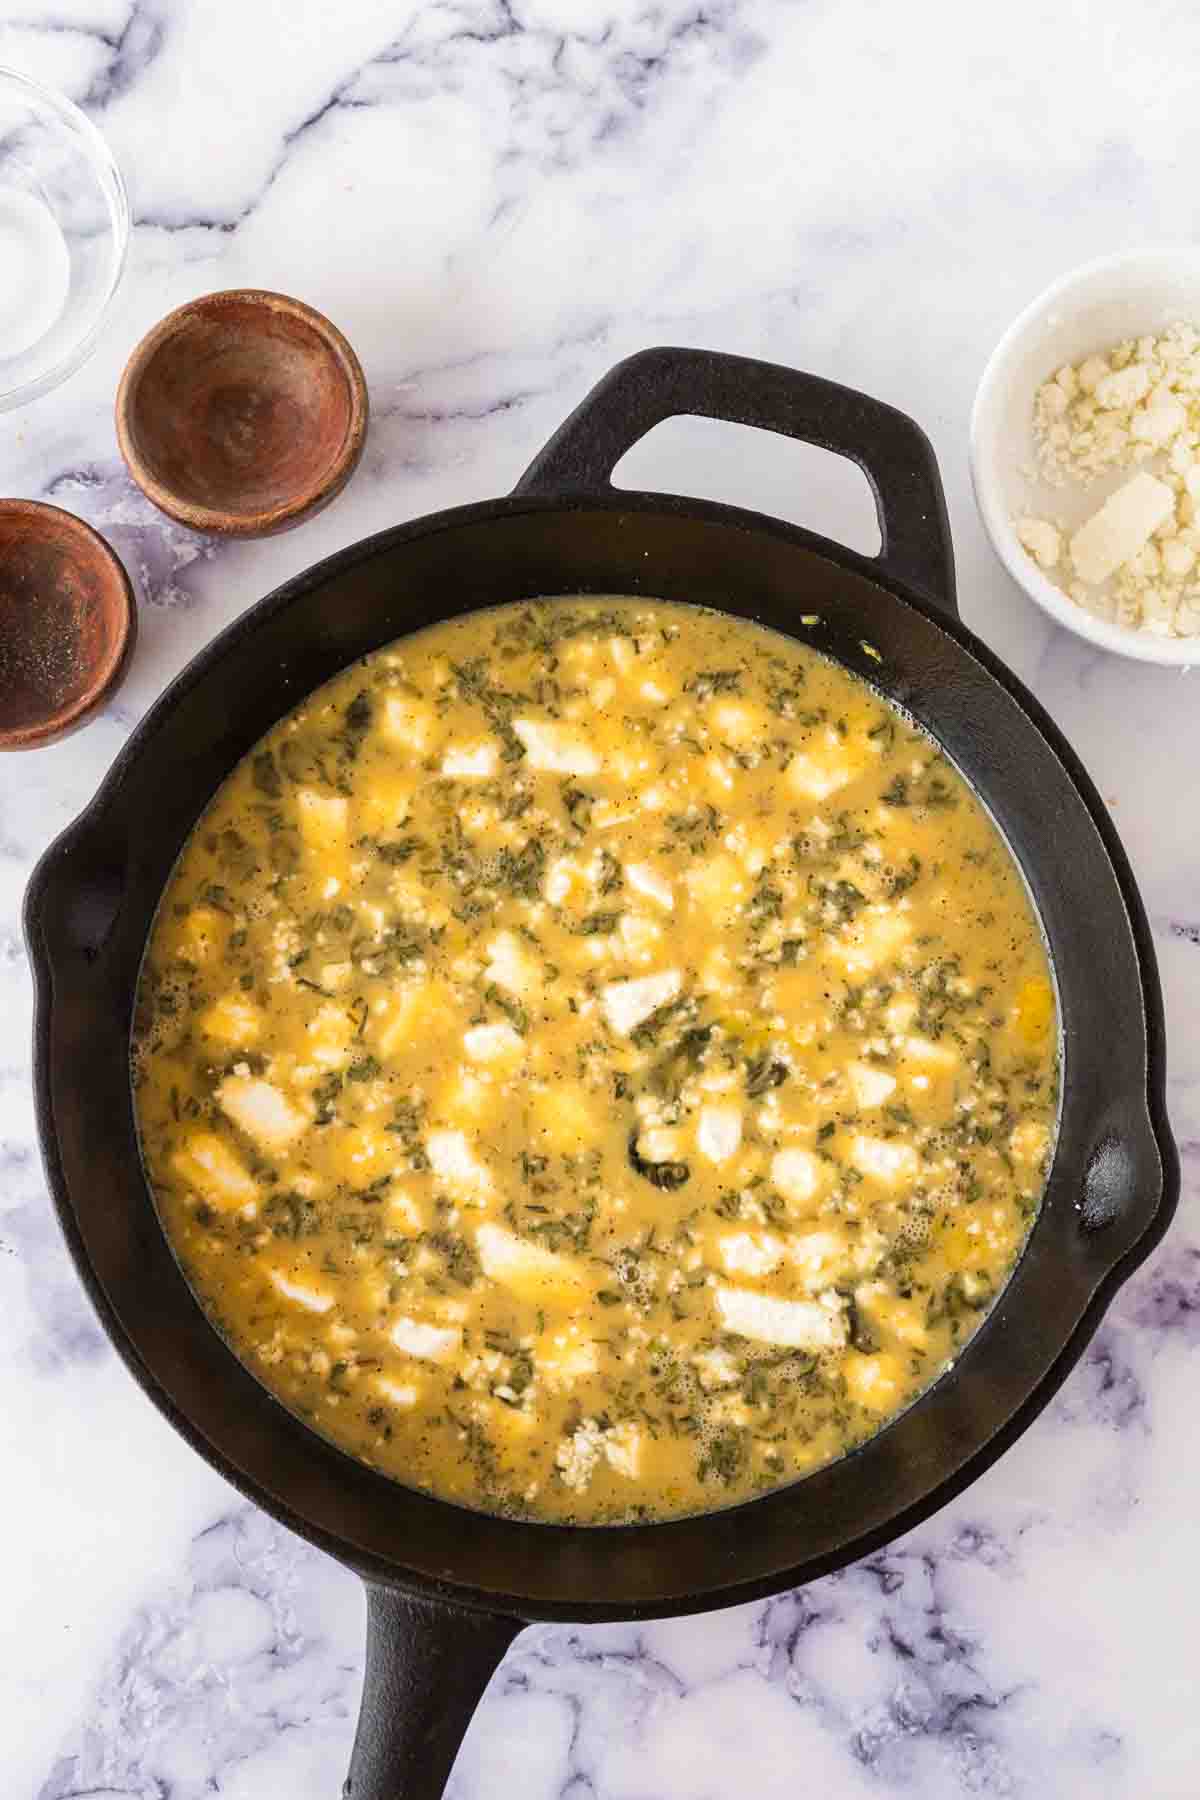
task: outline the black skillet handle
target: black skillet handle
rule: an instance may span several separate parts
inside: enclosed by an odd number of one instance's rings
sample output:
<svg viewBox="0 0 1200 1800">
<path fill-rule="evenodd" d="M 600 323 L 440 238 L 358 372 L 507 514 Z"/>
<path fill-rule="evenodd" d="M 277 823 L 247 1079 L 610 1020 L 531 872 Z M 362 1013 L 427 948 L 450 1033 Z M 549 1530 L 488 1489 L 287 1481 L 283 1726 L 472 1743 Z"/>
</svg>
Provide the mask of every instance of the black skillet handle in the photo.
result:
<svg viewBox="0 0 1200 1800">
<path fill-rule="evenodd" d="M 939 470 L 929 440 L 912 419 L 886 404 L 821 377 L 761 361 L 703 350 L 664 347 L 645 350 L 619 363 L 590 392 L 532 462 L 514 491 L 519 495 L 610 492 L 610 475 L 626 452 L 656 425 L 677 415 L 694 415 L 767 429 L 846 456 L 866 473 L 876 502 L 882 545 L 877 561 L 883 571 L 915 587 L 942 611 L 957 619 L 952 543 Z"/>
<path fill-rule="evenodd" d="M 344 1800 L 441 1800 L 450 1771 L 479 1700 L 515 1637 L 524 1627 L 523 1621 L 451 1605 L 414 1600 L 390 1588 L 368 1582 L 368 1633 L 363 1698 Z"/>
</svg>

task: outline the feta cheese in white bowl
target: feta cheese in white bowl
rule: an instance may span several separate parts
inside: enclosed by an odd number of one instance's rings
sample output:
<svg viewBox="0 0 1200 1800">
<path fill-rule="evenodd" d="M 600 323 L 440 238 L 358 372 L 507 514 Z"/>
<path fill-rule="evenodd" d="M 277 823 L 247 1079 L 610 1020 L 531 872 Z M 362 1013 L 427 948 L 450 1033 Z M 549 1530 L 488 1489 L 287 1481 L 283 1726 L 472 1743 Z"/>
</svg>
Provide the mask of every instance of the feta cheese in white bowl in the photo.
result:
<svg viewBox="0 0 1200 1800">
<path fill-rule="evenodd" d="M 1200 247 L 1184 246 L 1129 251 L 1089 263 L 1058 279 L 1024 310 L 1002 338 L 983 372 L 972 413 L 970 455 L 976 501 L 993 547 L 1015 581 L 1056 621 L 1093 644 L 1129 658 L 1179 667 L 1200 664 L 1200 608 L 1159 603 L 1165 585 L 1153 573 L 1182 566 L 1200 509 L 1189 502 L 1190 487 L 1200 484 L 1200 431 L 1192 431 L 1160 376 L 1163 342 L 1176 326 L 1193 327 L 1200 344 Z M 1048 383 L 1062 390 L 1061 457 L 1047 441 L 1049 401 Z M 1090 425 L 1077 437 L 1079 377 L 1095 399 L 1095 423 L 1101 428 L 1099 448 Z M 1139 584 L 1145 599 L 1132 626 L 1128 598 L 1144 568 L 1152 573 Z M 1196 356 L 1195 420 L 1200 422 L 1200 354 Z M 1187 391 L 1189 374 L 1175 385 Z M 1170 341 L 1165 354 L 1180 353 Z"/>
</svg>

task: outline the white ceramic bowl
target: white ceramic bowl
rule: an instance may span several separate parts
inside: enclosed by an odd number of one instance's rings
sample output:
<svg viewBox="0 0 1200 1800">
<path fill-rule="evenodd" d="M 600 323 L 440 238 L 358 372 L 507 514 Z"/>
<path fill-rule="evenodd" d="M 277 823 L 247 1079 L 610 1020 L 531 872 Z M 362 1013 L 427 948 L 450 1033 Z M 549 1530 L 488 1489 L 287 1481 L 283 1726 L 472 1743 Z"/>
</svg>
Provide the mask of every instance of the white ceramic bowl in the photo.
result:
<svg viewBox="0 0 1200 1800">
<path fill-rule="evenodd" d="M 1090 352 L 1102 351 L 1122 339 L 1156 333 L 1181 320 L 1200 325 L 1200 247 L 1178 246 L 1127 252 L 1090 262 L 1058 279 L 1022 312 L 1001 340 L 984 371 L 973 408 L 970 438 L 971 472 L 978 506 L 993 547 L 1015 581 L 1057 622 L 1092 643 L 1129 658 L 1172 666 L 1200 665 L 1200 639 L 1167 638 L 1110 623 L 1082 609 L 1046 577 L 1020 543 L 1012 520 L 1023 513 L 1060 519 L 1074 530 L 1129 472 L 1083 489 L 1050 487 L 1029 473 L 1034 463 L 1033 412 L 1036 388 L 1065 363 L 1077 363 Z"/>
<path fill-rule="evenodd" d="M 122 177 L 101 135 L 83 112 L 68 100 L 11 69 L 0 67 L 0 240 L 18 263 L 0 297 L 0 412 L 26 404 L 64 380 L 90 353 L 121 278 L 129 237 L 129 207 Z"/>
</svg>

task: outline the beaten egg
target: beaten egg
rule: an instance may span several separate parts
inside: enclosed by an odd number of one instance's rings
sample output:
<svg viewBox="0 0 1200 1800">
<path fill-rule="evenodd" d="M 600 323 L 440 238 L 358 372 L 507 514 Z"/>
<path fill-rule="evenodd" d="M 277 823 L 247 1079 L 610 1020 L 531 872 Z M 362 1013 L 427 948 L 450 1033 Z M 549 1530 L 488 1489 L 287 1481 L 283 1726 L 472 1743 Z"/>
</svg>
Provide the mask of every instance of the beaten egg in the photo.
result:
<svg viewBox="0 0 1200 1800">
<path fill-rule="evenodd" d="M 1035 1217 L 1053 1144 L 1059 1038 L 1051 968 L 1020 873 L 984 808 L 932 739 L 864 682 L 815 653 L 753 625 L 677 603 L 555 599 L 476 614 L 409 637 L 341 673 L 274 728 L 222 785 L 184 849 L 157 912 L 140 980 L 131 1066 L 144 1164 L 165 1230 L 201 1302 L 239 1357 L 282 1402 L 351 1455 L 438 1497 L 494 1512 L 581 1524 L 668 1517 L 735 1503 L 806 1474 L 878 1431 L 957 1357 L 1005 1283 Z"/>
</svg>

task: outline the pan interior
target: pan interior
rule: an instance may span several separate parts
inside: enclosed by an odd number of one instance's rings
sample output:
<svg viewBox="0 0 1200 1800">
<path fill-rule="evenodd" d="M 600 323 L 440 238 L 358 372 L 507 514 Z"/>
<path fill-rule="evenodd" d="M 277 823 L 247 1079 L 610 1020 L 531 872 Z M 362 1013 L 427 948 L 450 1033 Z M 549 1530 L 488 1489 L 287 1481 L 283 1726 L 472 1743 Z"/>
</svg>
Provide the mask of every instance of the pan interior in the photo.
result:
<svg viewBox="0 0 1200 1800">
<path fill-rule="evenodd" d="M 959 1356 L 1002 1290 L 1036 1213 L 1052 1141 L 1057 1086 L 1052 975 L 1027 893 L 997 830 L 931 738 L 835 662 L 716 611 L 608 596 L 495 609 L 396 642 L 325 684 L 250 752 L 203 815 L 166 887 L 141 976 L 133 1061 L 143 1156 L 165 1228 L 202 1303 L 254 1375 L 334 1444 L 447 1500 L 532 1519 L 595 1525 L 713 1510 L 809 1474 L 884 1428 Z"/>
</svg>

